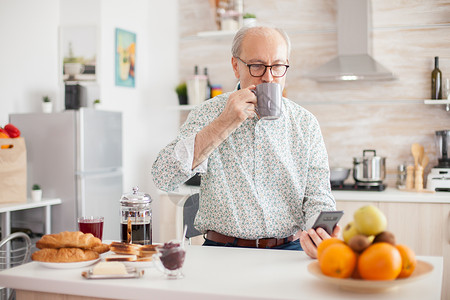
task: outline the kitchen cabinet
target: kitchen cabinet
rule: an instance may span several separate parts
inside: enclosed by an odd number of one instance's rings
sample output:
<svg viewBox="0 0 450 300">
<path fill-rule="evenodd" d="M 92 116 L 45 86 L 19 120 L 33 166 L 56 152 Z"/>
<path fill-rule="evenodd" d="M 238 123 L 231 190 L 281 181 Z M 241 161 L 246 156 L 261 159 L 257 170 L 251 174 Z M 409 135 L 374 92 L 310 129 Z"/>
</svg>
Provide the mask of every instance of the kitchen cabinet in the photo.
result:
<svg viewBox="0 0 450 300">
<path fill-rule="evenodd" d="M 444 261 L 443 282 L 450 282 L 450 196 L 447 202 L 439 201 L 433 202 L 425 200 L 422 202 L 418 202 L 414 199 L 410 202 L 402 201 L 398 202 L 391 200 L 386 201 L 380 197 L 381 201 L 362 201 L 346 200 L 336 196 L 337 208 L 346 212 L 340 223 L 343 228 L 352 219 L 354 211 L 362 206 L 371 204 L 379 208 L 386 216 L 388 223 L 388 230 L 395 234 L 397 243 L 406 245 L 413 249 L 417 255 L 444 256 Z M 442 293 L 442 299 L 449 299 L 450 295 L 450 285 L 444 283 Z M 365 198 L 362 193 L 360 198 Z M 427 195 L 426 197 L 434 197 Z"/>
</svg>

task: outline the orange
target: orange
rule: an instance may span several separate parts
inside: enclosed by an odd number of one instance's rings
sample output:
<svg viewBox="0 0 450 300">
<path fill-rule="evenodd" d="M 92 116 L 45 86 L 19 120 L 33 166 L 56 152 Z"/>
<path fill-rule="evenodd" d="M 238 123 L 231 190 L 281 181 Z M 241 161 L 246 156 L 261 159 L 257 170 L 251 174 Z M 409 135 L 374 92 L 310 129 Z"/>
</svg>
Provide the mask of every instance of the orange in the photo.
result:
<svg viewBox="0 0 450 300">
<path fill-rule="evenodd" d="M 367 280 L 395 280 L 402 270 L 402 259 L 400 253 L 395 246 L 384 242 L 380 242 L 371 245 L 363 251 L 358 260 L 358 270 L 361 277 Z"/>
<path fill-rule="evenodd" d="M 408 277 L 412 274 L 415 269 L 417 262 L 414 251 L 405 245 L 398 244 L 400 245 L 396 245 L 397 250 L 399 251 L 402 259 L 402 268 L 400 273 L 397 278 L 404 278 Z"/>
<path fill-rule="evenodd" d="M 337 238 L 333 237 L 331 238 L 323 240 L 318 246 L 317 249 L 317 258 L 320 259 L 320 257 L 324 250 L 329 246 L 336 243 L 344 243 L 343 241 Z"/>
<path fill-rule="evenodd" d="M 357 260 L 357 256 L 356 255 L 351 248 L 344 243 L 339 243 L 335 243 L 330 245 L 324 249 L 320 256 L 319 263 L 320 268 L 323 274 L 329 276 L 339 278 L 347 278 L 351 276 L 355 268 Z"/>
<path fill-rule="evenodd" d="M 358 264 L 359 256 L 356 252 L 357 257 L 356 260 L 356 264 L 353 272 L 351 276 L 352 279 L 362 279 L 361 275 L 359 273 L 358 268 Z"/>
</svg>

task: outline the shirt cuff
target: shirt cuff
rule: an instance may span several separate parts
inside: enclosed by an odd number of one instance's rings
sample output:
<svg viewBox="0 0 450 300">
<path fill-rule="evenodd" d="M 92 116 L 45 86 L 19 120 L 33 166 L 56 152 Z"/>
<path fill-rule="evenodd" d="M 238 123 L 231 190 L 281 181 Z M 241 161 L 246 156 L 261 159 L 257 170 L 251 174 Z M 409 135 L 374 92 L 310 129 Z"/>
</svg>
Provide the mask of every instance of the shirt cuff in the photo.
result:
<svg viewBox="0 0 450 300">
<path fill-rule="evenodd" d="M 178 141 L 175 146 L 174 153 L 175 157 L 187 170 L 191 170 L 194 158 L 194 147 L 196 134 L 185 139 Z M 206 173 L 207 169 L 207 164 L 208 160 L 207 158 L 198 166 L 191 172 L 198 173 Z"/>
</svg>

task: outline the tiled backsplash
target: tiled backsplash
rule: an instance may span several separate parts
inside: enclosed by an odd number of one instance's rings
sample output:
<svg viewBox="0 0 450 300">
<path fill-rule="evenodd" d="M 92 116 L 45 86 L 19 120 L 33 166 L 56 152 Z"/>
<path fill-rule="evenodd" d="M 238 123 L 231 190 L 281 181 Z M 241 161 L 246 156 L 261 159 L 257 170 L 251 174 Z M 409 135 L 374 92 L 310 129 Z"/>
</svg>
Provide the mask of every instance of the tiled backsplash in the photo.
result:
<svg viewBox="0 0 450 300">
<path fill-rule="evenodd" d="M 430 157 L 430 163 L 425 173 L 437 163 L 434 130 L 450 129 L 450 112 L 445 112 L 445 105 L 425 105 L 422 100 L 430 98 L 430 80 L 434 56 L 440 56 L 440 65 L 444 78 L 450 76 L 450 1 L 431 0 L 427 1 L 378 0 L 370 2 L 373 28 L 371 32 L 372 54 L 374 58 L 394 73 L 398 79 L 393 81 L 319 83 L 304 77 L 305 73 L 335 57 L 337 53 L 336 18 L 336 1 L 330 0 L 244 0 L 244 12 L 254 13 L 260 22 L 272 24 L 285 29 L 291 38 L 292 50 L 286 88 L 288 98 L 307 108 L 318 118 L 329 154 L 330 166 L 352 167 L 352 157 L 362 156 L 363 149 L 376 149 L 377 155 L 386 157 L 388 176 L 386 182 L 393 187 L 396 177 L 395 172 L 398 165 L 405 162 L 412 163 L 410 148 L 412 143 L 422 143 Z M 207 67 L 213 84 L 221 84 L 225 91 L 233 89 L 236 83 L 230 64 L 232 36 L 197 37 L 196 32 L 216 30 L 208 1 L 202 0 L 179 0 L 180 38 L 179 56 L 180 62 L 180 78 L 185 78 L 193 72 L 194 66 Z"/>
</svg>

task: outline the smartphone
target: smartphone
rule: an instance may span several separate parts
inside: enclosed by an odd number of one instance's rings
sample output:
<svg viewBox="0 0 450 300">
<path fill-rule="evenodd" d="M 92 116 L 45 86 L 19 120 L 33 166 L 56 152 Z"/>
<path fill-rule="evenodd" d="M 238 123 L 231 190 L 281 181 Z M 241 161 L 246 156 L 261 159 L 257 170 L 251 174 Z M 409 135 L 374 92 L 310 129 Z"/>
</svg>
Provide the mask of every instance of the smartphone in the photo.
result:
<svg viewBox="0 0 450 300">
<path fill-rule="evenodd" d="M 334 228 L 337 224 L 343 215 L 345 213 L 342 211 L 322 211 L 317 218 L 312 228 L 316 229 L 320 227 L 323 228 L 330 236 L 332 233 Z"/>
</svg>

